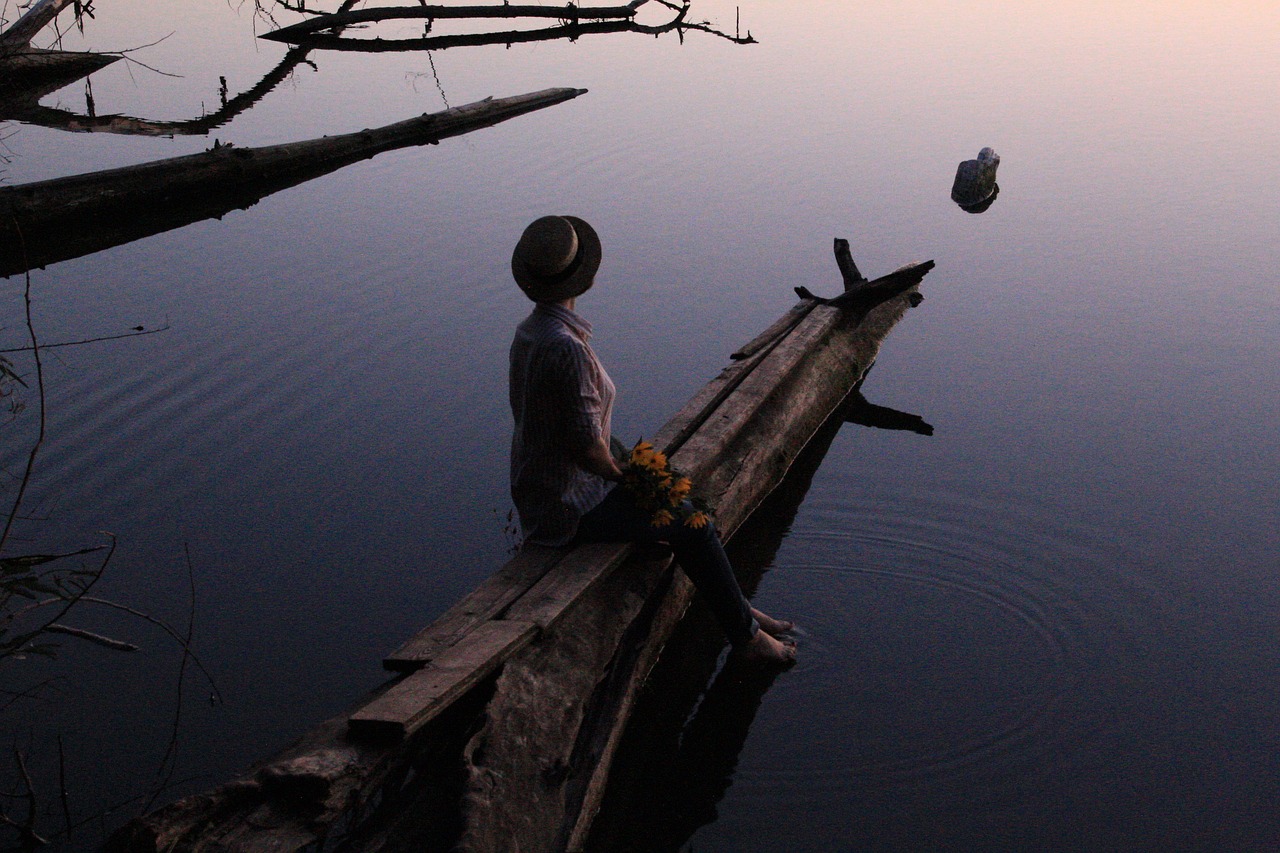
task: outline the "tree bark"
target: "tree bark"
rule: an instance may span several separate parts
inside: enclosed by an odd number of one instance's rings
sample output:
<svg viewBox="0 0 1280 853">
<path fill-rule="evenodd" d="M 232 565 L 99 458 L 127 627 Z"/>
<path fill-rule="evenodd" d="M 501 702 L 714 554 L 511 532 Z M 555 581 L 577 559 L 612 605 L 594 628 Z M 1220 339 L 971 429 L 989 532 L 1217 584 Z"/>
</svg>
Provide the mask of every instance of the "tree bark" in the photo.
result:
<svg viewBox="0 0 1280 853">
<path fill-rule="evenodd" d="M 261 198 L 390 150 L 434 143 L 577 97 L 587 90 L 562 88 L 499 99 L 489 99 L 370 130 L 274 146 L 240 149 L 226 144 L 198 154 L 64 178 L 0 188 L 0 277 L 80 256 L 253 205 Z"/>
<path fill-rule="evenodd" d="M 55 19 L 60 12 L 75 1 L 73 0 L 38 0 L 6 30 L 0 34 L 0 49 L 28 46 L 36 34 Z"/>
</svg>

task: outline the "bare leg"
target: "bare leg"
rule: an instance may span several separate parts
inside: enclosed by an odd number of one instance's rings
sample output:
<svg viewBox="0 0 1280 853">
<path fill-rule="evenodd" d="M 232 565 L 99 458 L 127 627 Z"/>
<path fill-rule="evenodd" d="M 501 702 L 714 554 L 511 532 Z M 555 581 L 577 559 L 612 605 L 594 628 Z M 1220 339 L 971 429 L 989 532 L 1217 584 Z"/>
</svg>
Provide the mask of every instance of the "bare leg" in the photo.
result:
<svg viewBox="0 0 1280 853">
<path fill-rule="evenodd" d="M 774 637 L 780 637 L 792 631 L 795 627 L 794 623 L 788 620 L 781 620 L 767 615 L 757 609 L 752 608 L 751 613 L 763 631 Z"/>
</svg>

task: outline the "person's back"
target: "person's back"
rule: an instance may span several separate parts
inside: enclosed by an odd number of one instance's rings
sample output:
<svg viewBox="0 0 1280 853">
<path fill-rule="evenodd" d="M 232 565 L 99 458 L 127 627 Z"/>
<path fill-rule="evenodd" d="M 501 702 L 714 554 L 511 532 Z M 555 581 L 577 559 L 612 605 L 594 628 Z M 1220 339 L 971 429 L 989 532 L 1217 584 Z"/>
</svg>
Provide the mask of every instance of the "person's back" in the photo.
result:
<svg viewBox="0 0 1280 853">
<path fill-rule="evenodd" d="M 588 344 L 591 325 L 563 306 L 538 303 L 531 314 L 518 326 L 510 349 L 509 396 L 514 423 L 511 451 L 511 490 L 527 541 L 551 545 L 565 544 L 575 534 L 578 518 L 601 501 L 610 484 L 582 468 L 578 460 L 585 448 L 610 433 L 614 386 Z"/>
</svg>

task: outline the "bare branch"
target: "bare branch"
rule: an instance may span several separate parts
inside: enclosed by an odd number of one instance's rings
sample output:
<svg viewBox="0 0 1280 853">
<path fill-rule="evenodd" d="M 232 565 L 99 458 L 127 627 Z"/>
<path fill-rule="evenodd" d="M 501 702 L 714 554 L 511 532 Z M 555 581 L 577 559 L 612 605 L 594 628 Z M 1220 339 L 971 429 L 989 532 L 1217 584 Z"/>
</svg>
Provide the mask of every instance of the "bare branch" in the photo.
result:
<svg viewBox="0 0 1280 853">
<path fill-rule="evenodd" d="M 170 785 L 177 766 L 177 750 L 181 724 L 184 688 L 187 664 L 191 656 L 190 649 L 194 633 L 194 626 L 196 611 L 196 591 L 194 571 L 190 553 L 189 543 L 184 542 L 184 555 L 189 587 L 188 625 L 185 639 L 182 644 L 183 654 L 179 669 L 176 692 L 175 709 L 171 734 L 165 753 L 157 770 L 157 783 L 154 791 L 143 808 L 143 812 L 149 812 L 159 797 Z"/>
<path fill-rule="evenodd" d="M 167 623 L 142 611 L 105 599 L 88 596 L 84 596 L 79 600 L 87 604 L 92 604 L 122 611 L 141 619 L 160 628 L 179 644 L 184 644 L 183 637 L 171 626 Z M 216 702 L 222 702 L 221 692 L 211 674 L 195 653 L 189 651 L 191 659 L 204 675 L 209 684 Z"/>
<path fill-rule="evenodd" d="M 129 332 L 115 335 L 97 337 L 73 341 L 60 342 L 41 345 L 41 349 L 48 349 L 123 339 L 154 334 L 169 330 L 171 326 L 167 324 L 161 327 L 153 329 L 146 329 L 140 325 Z M 29 347 L 0 349 L 0 354 L 8 353 L 29 352 L 33 349 Z"/>
<path fill-rule="evenodd" d="M 39 412 L 37 437 L 28 455 L 24 471 L 13 503 L 0 536 L 0 553 L 2 553 L 22 503 L 34 469 L 35 461 L 44 440 L 46 428 L 45 395 L 43 379 L 43 366 L 40 355 L 38 339 L 35 332 L 31 306 L 31 278 L 29 268 L 25 273 L 24 301 L 26 326 L 36 370 L 36 381 Z M 25 246 L 25 239 L 21 228 L 15 219 L 13 223 L 24 255 L 26 251 Z"/>
<path fill-rule="evenodd" d="M 140 647 L 131 643 L 111 638 L 82 629 L 56 623 L 52 623 L 44 626 L 44 633 L 50 633 L 61 634 L 76 637 L 115 650 L 129 652 L 137 651 Z"/>
</svg>

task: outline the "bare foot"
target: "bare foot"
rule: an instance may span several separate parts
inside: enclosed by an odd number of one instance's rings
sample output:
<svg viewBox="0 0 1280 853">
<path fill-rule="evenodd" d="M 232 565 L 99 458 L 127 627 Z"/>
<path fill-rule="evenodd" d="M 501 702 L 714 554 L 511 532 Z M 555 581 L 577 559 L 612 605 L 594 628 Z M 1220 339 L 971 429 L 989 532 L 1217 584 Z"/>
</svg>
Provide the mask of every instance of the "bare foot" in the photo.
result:
<svg viewBox="0 0 1280 853">
<path fill-rule="evenodd" d="M 752 607 L 751 613 L 763 631 L 774 637 L 780 637 L 792 631 L 795 627 L 794 623 L 788 620 L 781 620 L 773 618 Z"/>
<path fill-rule="evenodd" d="M 757 632 L 749 643 L 740 649 L 740 658 L 746 662 L 759 663 L 774 666 L 789 666 L 796 662 L 797 647 L 795 642 L 790 640 L 783 641 L 772 636 L 763 628 Z"/>
</svg>

